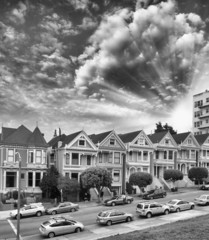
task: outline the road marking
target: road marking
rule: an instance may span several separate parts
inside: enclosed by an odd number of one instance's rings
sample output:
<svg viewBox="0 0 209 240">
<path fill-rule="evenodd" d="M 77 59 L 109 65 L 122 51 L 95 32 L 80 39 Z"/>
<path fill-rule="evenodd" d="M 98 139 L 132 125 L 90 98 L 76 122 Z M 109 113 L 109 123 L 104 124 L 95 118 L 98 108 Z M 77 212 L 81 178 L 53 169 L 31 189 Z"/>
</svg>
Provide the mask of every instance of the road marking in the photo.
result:
<svg viewBox="0 0 209 240">
<path fill-rule="evenodd" d="M 14 225 L 11 221 L 12 220 L 7 219 L 8 222 L 13 230 L 15 234 L 16 235 L 17 235 L 17 231 Z M 19 235 L 19 239 L 22 240 L 24 239 L 20 236 L 22 235 Z"/>
</svg>

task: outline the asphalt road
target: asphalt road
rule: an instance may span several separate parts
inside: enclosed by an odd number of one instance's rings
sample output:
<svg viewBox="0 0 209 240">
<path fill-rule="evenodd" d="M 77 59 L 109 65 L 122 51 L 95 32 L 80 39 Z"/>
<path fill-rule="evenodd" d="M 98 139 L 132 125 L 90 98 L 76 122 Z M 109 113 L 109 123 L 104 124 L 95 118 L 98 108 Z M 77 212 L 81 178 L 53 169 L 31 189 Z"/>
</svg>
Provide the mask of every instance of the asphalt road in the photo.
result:
<svg viewBox="0 0 209 240">
<path fill-rule="evenodd" d="M 95 221 L 96 221 L 96 217 L 99 212 L 104 209 L 112 208 L 114 207 L 98 206 L 93 207 L 80 209 L 79 211 L 72 213 L 61 214 L 67 217 L 71 217 L 81 222 L 85 225 L 85 231 L 81 233 L 77 234 L 73 234 L 67 235 L 62 239 L 68 239 L 68 235 L 70 239 L 81 239 L 89 231 L 99 232 L 106 231 L 106 227 L 97 225 Z M 40 217 L 35 217 L 25 218 L 21 219 L 20 226 L 20 234 L 23 239 L 39 240 L 44 238 L 40 234 L 38 229 L 41 223 L 48 219 L 50 217 L 47 215 Z M 17 221 L 10 219 L 6 220 L 0 222 L 0 239 L 15 239 L 14 231 L 16 230 Z M 182 193 L 169 193 L 166 198 L 157 199 L 153 200 L 161 203 L 165 203 L 172 199 L 177 198 L 192 201 L 194 200 L 194 198 L 209 191 L 202 191 L 199 190 L 190 192 Z M 126 212 L 132 213 L 135 217 L 135 221 L 131 223 L 134 227 L 134 222 L 139 222 L 142 224 L 144 220 L 146 226 L 148 219 L 144 218 L 139 218 L 135 212 L 137 203 L 138 203 L 137 198 L 133 203 L 126 205 L 115 206 L 114 208 L 120 209 Z M 162 217 L 158 216 L 154 218 L 157 225 Z M 123 228 L 121 224 L 117 224 L 116 228 L 121 228 L 121 232 L 123 232 Z M 204 207 L 195 206 L 196 210 L 200 209 L 201 211 L 204 210 Z M 178 220 L 180 220 L 182 213 L 178 213 Z M 139 201 L 141 200 L 139 197 Z M 55 238 L 60 239 L 62 238 Z"/>
</svg>

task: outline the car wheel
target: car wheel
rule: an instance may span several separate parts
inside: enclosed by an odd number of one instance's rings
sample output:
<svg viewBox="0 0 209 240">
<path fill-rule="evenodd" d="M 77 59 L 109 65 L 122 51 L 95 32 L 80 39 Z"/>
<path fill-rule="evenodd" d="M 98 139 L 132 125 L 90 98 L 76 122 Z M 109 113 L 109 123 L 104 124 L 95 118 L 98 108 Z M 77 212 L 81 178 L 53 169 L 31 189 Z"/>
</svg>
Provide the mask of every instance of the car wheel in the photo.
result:
<svg viewBox="0 0 209 240">
<path fill-rule="evenodd" d="M 180 212 L 180 208 L 178 208 L 177 207 L 176 212 Z"/>
<path fill-rule="evenodd" d="M 108 220 L 110 221 L 107 221 L 106 225 L 109 226 L 113 225 L 112 224 L 112 221 Z"/>
<path fill-rule="evenodd" d="M 42 212 L 38 211 L 36 214 L 36 216 L 40 217 L 42 214 Z"/>
<path fill-rule="evenodd" d="M 74 207 L 73 209 L 72 207 L 71 212 L 75 212 L 76 211 Z"/>
<path fill-rule="evenodd" d="M 116 205 L 115 202 L 111 202 L 113 203 L 110 205 L 115 206 Z"/>
<path fill-rule="evenodd" d="M 53 212 L 50 214 L 55 215 L 58 213 L 56 211 L 51 211 Z"/>
<path fill-rule="evenodd" d="M 164 213 L 166 215 L 168 215 L 169 214 L 169 210 L 165 210 Z"/>
<path fill-rule="evenodd" d="M 49 238 L 51 238 L 55 237 L 55 233 L 54 232 L 50 232 L 48 235 Z"/>
<path fill-rule="evenodd" d="M 151 218 L 152 216 L 152 212 L 151 214 L 150 212 L 146 214 L 147 219 L 148 218 Z"/>
<path fill-rule="evenodd" d="M 16 214 L 15 219 L 18 219 L 18 215 L 17 216 Z M 21 220 L 22 216 L 20 213 L 20 218 Z"/>
<path fill-rule="evenodd" d="M 191 209 L 194 209 L 195 206 L 193 205 L 191 205 Z"/>
<path fill-rule="evenodd" d="M 77 233 L 81 232 L 81 228 L 79 227 L 75 229 L 76 234 Z"/>
<path fill-rule="evenodd" d="M 132 202 L 129 200 L 127 200 L 127 203 L 130 204 Z"/>
<path fill-rule="evenodd" d="M 131 217 L 127 217 L 126 220 L 126 222 L 130 222 L 132 220 Z"/>
</svg>

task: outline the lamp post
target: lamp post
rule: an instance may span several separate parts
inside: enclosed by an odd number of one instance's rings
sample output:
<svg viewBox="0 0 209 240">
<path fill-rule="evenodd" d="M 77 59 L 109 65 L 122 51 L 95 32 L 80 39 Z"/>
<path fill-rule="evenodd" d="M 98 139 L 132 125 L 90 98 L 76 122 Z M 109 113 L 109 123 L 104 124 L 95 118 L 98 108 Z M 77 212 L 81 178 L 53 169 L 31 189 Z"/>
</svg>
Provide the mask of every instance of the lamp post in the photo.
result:
<svg viewBox="0 0 209 240">
<path fill-rule="evenodd" d="M 18 156 L 17 159 L 18 163 L 19 161 L 19 172 L 18 187 L 18 202 L 17 209 L 18 207 L 17 214 L 17 238 L 15 239 L 19 240 L 20 238 L 20 201 L 21 185 L 21 157 L 19 152 L 17 152 L 14 154 Z"/>
</svg>

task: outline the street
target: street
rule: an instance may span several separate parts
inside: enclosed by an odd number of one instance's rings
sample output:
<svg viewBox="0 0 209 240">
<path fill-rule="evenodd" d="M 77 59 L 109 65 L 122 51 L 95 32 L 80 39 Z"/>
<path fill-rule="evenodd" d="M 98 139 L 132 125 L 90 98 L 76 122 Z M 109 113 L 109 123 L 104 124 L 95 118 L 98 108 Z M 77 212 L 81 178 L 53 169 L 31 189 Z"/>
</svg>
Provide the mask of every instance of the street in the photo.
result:
<svg viewBox="0 0 209 240">
<path fill-rule="evenodd" d="M 116 208 L 133 214 L 135 218 L 133 222 L 128 223 L 129 229 L 130 227 L 134 230 L 139 229 L 136 224 L 140 223 L 140 229 L 144 223 L 146 227 L 149 221 L 155 224 L 161 224 L 165 222 L 165 218 L 167 222 L 170 216 L 174 217 L 180 221 L 181 217 L 185 218 L 185 214 L 192 215 L 192 212 L 199 210 L 204 212 L 204 207 L 196 206 L 194 210 L 184 212 L 176 213 L 172 213 L 167 216 L 160 216 L 154 217 L 150 220 L 145 218 L 139 218 L 135 212 L 137 203 L 138 203 L 136 197 L 134 202 L 130 204 L 117 206 L 113 207 L 100 206 L 96 206 L 88 208 L 83 208 L 76 212 L 63 214 L 62 215 L 66 217 L 71 217 L 81 222 L 85 225 L 85 229 L 83 233 L 75 234 L 65 235 L 65 240 L 69 235 L 71 239 L 81 239 L 88 232 L 102 233 L 104 230 L 107 234 L 107 231 L 112 228 L 104 226 L 100 226 L 95 223 L 96 217 L 99 212 L 104 209 L 112 208 Z M 23 239 L 31 239 L 35 240 L 44 239 L 40 235 L 38 229 L 41 223 L 47 220 L 51 216 L 45 215 L 41 217 L 35 217 L 25 218 L 21 219 L 20 228 L 20 234 Z M 153 200 L 161 203 L 165 203 L 174 198 L 178 198 L 186 200 L 193 201 L 195 197 L 208 192 L 209 191 L 202 191 L 198 190 L 196 191 L 181 193 L 168 193 L 167 197 L 159 199 Z M 0 239 L 11 239 L 15 237 L 14 230 L 13 228 L 16 228 L 17 221 L 12 219 L 2 220 L 0 226 Z M 110 227 L 119 229 L 119 232 L 122 233 L 125 231 L 124 224 L 118 224 Z M 139 197 L 139 202 L 141 199 Z"/>
</svg>

